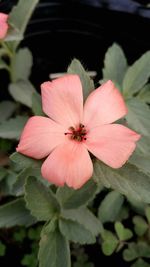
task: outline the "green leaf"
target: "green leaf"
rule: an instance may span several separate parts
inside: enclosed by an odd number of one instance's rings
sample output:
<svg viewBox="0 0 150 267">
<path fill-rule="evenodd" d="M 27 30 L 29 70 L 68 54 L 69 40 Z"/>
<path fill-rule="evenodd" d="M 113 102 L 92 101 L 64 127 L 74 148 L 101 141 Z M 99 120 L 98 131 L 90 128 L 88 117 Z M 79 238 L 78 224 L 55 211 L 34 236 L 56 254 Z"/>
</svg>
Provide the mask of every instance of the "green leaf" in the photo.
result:
<svg viewBox="0 0 150 267">
<path fill-rule="evenodd" d="M 142 259 L 138 259 L 135 263 L 130 266 L 133 267 L 150 267 L 149 263 L 146 262 Z"/>
<path fill-rule="evenodd" d="M 133 219 L 135 233 L 139 236 L 143 236 L 146 231 L 147 231 L 148 227 L 148 225 L 144 219 L 140 216 L 134 216 Z"/>
<path fill-rule="evenodd" d="M 9 67 L 8 66 L 3 59 L 0 58 L 0 70 L 3 69 L 9 70 Z"/>
<path fill-rule="evenodd" d="M 75 190 L 66 186 L 58 188 L 57 191 L 56 195 L 59 201 L 61 206 L 66 209 L 75 209 L 86 204 L 95 196 L 97 188 L 97 186 L 92 179 L 88 181 L 81 189 Z"/>
<path fill-rule="evenodd" d="M 147 136 L 143 136 L 143 134 L 141 138 L 137 143 L 137 148 L 136 150 L 140 153 L 141 153 L 146 156 L 150 156 L 150 138 Z"/>
<path fill-rule="evenodd" d="M 128 124 L 131 128 L 135 130 L 139 133 L 140 133 L 146 136 L 149 136 L 150 128 L 150 124 L 149 120 L 150 116 L 150 110 L 148 106 L 144 103 L 136 98 L 134 98 L 127 101 L 128 112 L 126 116 L 126 119 Z"/>
<path fill-rule="evenodd" d="M 35 91 L 32 95 L 32 110 L 35 115 L 44 116 L 44 114 L 42 110 L 42 103 L 40 94 L 39 94 L 36 92 Z"/>
<path fill-rule="evenodd" d="M 146 103 L 149 103 L 150 105 L 150 83 L 146 85 L 143 87 L 143 90 L 142 88 L 137 96 L 140 100 Z"/>
<path fill-rule="evenodd" d="M 129 97 L 133 95 L 139 91 L 147 82 L 149 78 L 150 74 L 150 51 L 148 51 L 137 60 L 133 65 L 129 67 L 125 75 L 123 82 L 123 92 L 125 97 Z"/>
<path fill-rule="evenodd" d="M 18 225 L 22 225 L 27 226 L 31 225 L 36 222 L 36 219 L 31 216 L 30 212 L 26 209 L 24 200 L 21 198 L 17 198 L 19 199 L 10 202 L 1 206 L 0 207 L 0 227 L 2 228 L 6 227 L 10 227 Z"/>
<path fill-rule="evenodd" d="M 0 181 L 2 181 L 5 176 L 6 178 L 7 173 L 7 169 L 5 169 L 5 168 L 0 166 Z"/>
<path fill-rule="evenodd" d="M 55 214 L 59 212 L 59 205 L 55 197 L 55 196 L 50 189 L 47 188 L 34 177 L 28 177 L 25 187 L 25 198 L 27 207 L 31 212 L 31 214 L 41 221 L 45 220 L 46 221 L 51 219 Z"/>
<path fill-rule="evenodd" d="M 18 4 L 15 6 L 13 8 L 10 14 L 9 15 L 9 24 L 13 26 L 18 32 L 19 30 L 20 35 L 22 35 L 23 37 L 27 25 L 34 10 L 39 1 L 40 0 L 29 0 L 23 1 L 25 0 L 19 0 Z M 19 41 L 17 41 L 14 43 L 16 48 L 19 43 Z"/>
<path fill-rule="evenodd" d="M 31 173 L 31 169 L 30 167 L 28 168 L 23 169 L 18 175 L 17 174 L 16 181 L 13 183 L 11 193 L 12 194 L 16 196 L 20 196 L 24 194 L 24 188 L 25 182 L 27 178 L 30 174 Z"/>
<path fill-rule="evenodd" d="M 14 102 L 10 101 L 2 101 L 0 104 L 0 123 L 4 121 L 10 117 L 12 115 L 16 108 L 16 104 Z"/>
<path fill-rule="evenodd" d="M 133 235 L 132 231 L 129 229 L 125 228 L 121 222 L 115 222 L 115 230 L 118 236 L 120 241 L 124 241 L 130 239 Z"/>
<path fill-rule="evenodd" d="M 108 193 L 101 203 L 98 210 L 98 216 L 103 223 L 108 222 L 114 222 L 116 219 L 121 209 L 123 204 L 124 198 L 120 193 L 116 191 L 113 191 Z"/>
<path fill-rule="evenodd" d="M 14 83 L 20 80 L 28 80 L 29 77 L 31 72 L 31 68 L 33 63 L 33 60 L 32 55 L 29 49 L 27 48 L 21 48 L 15 55 L 13 58 L 11 68 L 11 73 L 12 79 Z"/>
<path fill-rule="evenodd" d="M 150 206 L 147 206 L 145 210 L 145 214 L 149 224 L 150 224 Z"/>
<path fill-rule="evenodd" d="M 89 211 L 86 207 L 80 207 L 80 208 L 69 210 L 70 209 L 64 210 L 62 210 L 61 215 L 63 218 L 72 220 L 77 222 L 82 225 L 88 230 L 92 233 L 93 236 L 96 236 L 102 232 L 103 228 L 101 223 L 100 220 L 97 219 L 93 213 Z"/>
<path fill-rule="evenodd" d="M 107 166 L 101 162 L 96 160 L 94 166 L 95 170 L 99 176 L 99 180 L 104 186 L 113 188 L 121 193 L 138 200 L 143 202 L 150 203 L 150 178 L 145 174 L 140 171 L 134 166 L 130 164 L 125 164 L 122 168 L 118 169 L 113 169 Z"/>
<path fill-rule="evenodd" d="M 14 118 L 10 118 L 9 120 L 5 121 L 0 124 L 0 136 L 1 138 L 10 139 L 14 139 L 18 140 L 19 139 L 24 126 L 25 126 L 25 122 L 26 123 L 28 118 L 25 116 L 18 116 Z"/>
<path fill-rule="evenodd" d="M 144 242 L 142 241 L 137 242 L 139 243 L 131 243 L 129 244 L 127 249 L 124 250 L 123 255 L 124 260 L 129 261 L 131 261 L 137 258 L 142 257 L 150 258 L 150 246 Z"/>
<path fill-rule="evenodd" d="M 116 249 L 119 242 L 115 235 L 110 231 L 106 230 L 104 230 L 102 234 L 103 241 L 102 244 L 102 250 L 104 254 L 104 255 L 108 256 L 112 255 L 112 254 L 115 250 Z"/>
<path fill-rule="evenodd" d="M 34 167 L 39 166 L 41 165 L 41 161 L 39 160 L 35 160 L 26 156 L 23 155 L 23 154 L 16 152 L 14 152 L 10 157 L 11 160 L 15 163 L 20 166 L 21 170 L 22 169 L 30 167 L 36 168 Z"/>
<path fill-rule="evenodd" d="M 130 156 L 129 162 L 134 165 L 138 168 L 143 172 L 149 175 L 150 175 L 150 154 L 149 156 L 141 154 L 139 154 L 136 150 L 131 157 Z"/>
<path fill-rule="evenodd" d="M 32 106 L 32 95 L 35 91 L 35 90 L 31 83 L 27 80 L 25 81 L 19 81 L 15 83 L 10 84 L 8 89 L 10 94 L 14 99 L 14 100 L 31 108 Z"/>
<path fill-rule="evenodd" d="M 67 72 L 70 74 L 75 74 L 79 75 L 82 85 L 83 89 L 83 93 L 84 101 L 90 93 L 94 90 L 94 83 L 92 79 L 91 79 L 86 71 L 78 59 L 73 59 L 71 63 L 68 68 Z"/>
<path fill-rule="evenodd" d="M 122 82 L 126 71 L 128 66 L 127 65 L 127 61 L 124 53 L 122 49 L 118 44 L 114 43 L 107 51 L 105 55 L 103 73 L 103 79 L 106 80 L 111 80 L 117 84 L 122 85 Z"/>
<path fill-rule="evenodd" d="M 67 240 L 59 231 L 60 230 L 55 229 L 55 231 L 50 232 L 47 234 L 46 234 L 43 232 L 42 232 L 39 251 L 38 257 L 39 261 L 39 267 L 71 267 L 70 255 L 69 244 Z"/>
<path fill-rule="evenodd" d="M 86 229 L 84 225 L 82 225 L 76 221 L 70 219 L 66 219 L 62 218 L 59 221 L 59 227 L 61 232 L 67 239 L 76 243 L 85 244 L 90 244 L 95 243 L 96 239 L 95 238 L 89 230 Z"/>
<path fill-rule="evenodd" d="M 0 257 L 5 256 L 6 250 L 6 245 L 3 244 L 1 240 L 0 243 Z"/>
</svg>

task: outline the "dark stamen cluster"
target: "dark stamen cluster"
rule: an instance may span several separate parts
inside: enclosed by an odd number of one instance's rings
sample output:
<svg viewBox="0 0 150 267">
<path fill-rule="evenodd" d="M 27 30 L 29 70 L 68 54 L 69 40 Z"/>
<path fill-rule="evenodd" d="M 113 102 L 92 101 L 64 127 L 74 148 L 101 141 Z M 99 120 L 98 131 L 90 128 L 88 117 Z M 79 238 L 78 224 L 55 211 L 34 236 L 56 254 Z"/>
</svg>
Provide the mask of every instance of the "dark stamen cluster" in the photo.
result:
<svg viewBox="0 0 150 267">
<path fill-rule="evenodd" d="M 73 128 L 75 127 L 70 127 L 69 130 L 70 132 L 64 134 L 67 135 L 69 134 L 71 139 L 80 142 L 84 140 L 86 140 L 86 130 L 84 125 L 82 124 L 81 123 L 77 129 Z"/>
</svg>

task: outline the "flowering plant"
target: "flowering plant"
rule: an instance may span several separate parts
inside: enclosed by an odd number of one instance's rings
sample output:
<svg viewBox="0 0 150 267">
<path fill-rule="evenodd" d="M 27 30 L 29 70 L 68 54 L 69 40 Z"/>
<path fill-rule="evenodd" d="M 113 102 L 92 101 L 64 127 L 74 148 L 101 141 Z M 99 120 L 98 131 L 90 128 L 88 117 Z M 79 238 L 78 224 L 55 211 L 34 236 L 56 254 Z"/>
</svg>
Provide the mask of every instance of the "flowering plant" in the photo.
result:
<svg viewBox="0 0 150 267">
<path fill-rule="evenodd" d="M 36 246 L 36 252 L 23 258 L 21 264 L 26 266 L 55 267 L 81 267 L 94 266 L 92 262 L 88 262 L 88 258 L 85 254 L 85 244 L 99 244 L 104 255 L 111 255 L 115 252 L 123 252 L 123 257 L 125 261 L 135 260 L 132 266 L 147 266 L 148 262 L 142 258 L 150 258 L 149 242 L 150 204 L 150 139 L 149 135 L 150 127 L 150 86 L 148 82 L 150 75 L 150 51 L 147 52 L 129 67 L 122 48 L 117 44 L 113 44 L 106 53 L 104 60 L 103 76 L 98 85 L 94 86 L 94 81 L 78 60 L 73 59 L 64 75 L 51 81 L 43 81 L 40 95 L 29 79 L 33 62 L 33 57 L 29 48 L 19 46 L 32 13 L 39 0 L 28 1 L 20 0 L 8 15 L 0 13 L 0 67 L 9 73 L 10 80 L 8 90 L 12 100 L 5 100 L 0 102 L 0 145 L 2 149 L 2 161 L 0 169 L 0 181 L 1 189 L 0 228 L 10 228 L 20 225 L 27 235 L 27 229 L 33 230 L 31 235 L 35 243 L 39 240 L 39 246 Z M 136 214 L 133 218 L 134 230 L 130 230 L 124 226 L 124 220 L 128 218 L 131 206 Z M 4 254 L 5 246 L 2 238 L 0 242 L 0 251 Z M 114 232 L 107 228 L 107 222 L 114 223 Z M 7 155 L 16 149 L 8 161 Z M 39 231 L 34 233 L 35 229 Z"/>
</svg>

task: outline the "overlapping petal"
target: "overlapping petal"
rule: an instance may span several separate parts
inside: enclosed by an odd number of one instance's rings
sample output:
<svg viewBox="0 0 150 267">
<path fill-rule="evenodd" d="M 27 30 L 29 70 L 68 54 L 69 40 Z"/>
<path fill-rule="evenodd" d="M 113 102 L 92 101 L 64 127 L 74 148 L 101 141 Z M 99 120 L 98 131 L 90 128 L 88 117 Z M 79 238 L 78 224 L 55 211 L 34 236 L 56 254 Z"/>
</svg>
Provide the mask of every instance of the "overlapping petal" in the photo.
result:
<svg viewBox="0 0 150 267">
<path fill-rule="evenodd" d="M 74 187 L 72 188 L 76 189 L 80 188 L 85 182 L 89 180 L 92 175 L 93 169 L 92 161 L 91 160 L 89 154 L 87 150 L 83 145 L 82 143 L 78 143 L 74 141 L 68 141 L 67 145 L 63 144 L 55 148 L 54 150 L 45 161 L 42 166 L 42 167 L 41 171 L 44 178 L 51 182 L 56 184 L 57 185 L 62 186 L 66 183 L 69 187 Z"/>
<path fill-rule="evenodd" d="M 37 116 L 35 116 L 30 118 L 25 126 L 24 130 L 23 130 L 19 144 L 16 150 L 21 153 L 25 155 L 36 159 L 40 159 L 45 157 L 50 154 L 51 151 L 58 145 L 65 142 L 66 138 L 64 134 L 65 130 L 62 126 L 56 123 L 50 119 L 45 117 Z"/>
<path fill-rule="evenodd" d="M 7 24 L 8 15 L 3 13 L 0 13 L 0 39 L 4 39 L 7 33 L 8 29 L 8 22 Z"/>
<path fill-rule="evenodd" d="M 51 82 L 46 82 L 41 85 L 43 111 L 51 118 L 57 122 L 68 127 L 77 125 L 82 121 L 83 111 L 83 96 L 81 83 L 79 77 L 76 75 L 66 75 L 62 77 L 57 79 L 56 79 Z"/>
<path fill-rule="evenodd" d="M 105 83 L 97 89 L 92 92 L 87 99 L 85 103 L 84 110 L 84 117 L 83 124 L 90 128 L 105 124 L 108 124 L 113 122 L 117 120 L 126 115 L 127 111 L 127 109 L 125 103 L 121 94 L 111 81 L 108 81 Z"/>
<path fill-rule="evenodd" d="M 139 140 L 140 136 L 137 133 L 122 125 L 116 124 L 110 124 L 108 125 L 98 126 L 98 127 L 91 129 L 87 135 L 86 145 L 89 151 L 102 161 L 113 168 L 120 168 L 128 159 L 134 150 L 136 145 L 135 142 Z"/>
</svg>

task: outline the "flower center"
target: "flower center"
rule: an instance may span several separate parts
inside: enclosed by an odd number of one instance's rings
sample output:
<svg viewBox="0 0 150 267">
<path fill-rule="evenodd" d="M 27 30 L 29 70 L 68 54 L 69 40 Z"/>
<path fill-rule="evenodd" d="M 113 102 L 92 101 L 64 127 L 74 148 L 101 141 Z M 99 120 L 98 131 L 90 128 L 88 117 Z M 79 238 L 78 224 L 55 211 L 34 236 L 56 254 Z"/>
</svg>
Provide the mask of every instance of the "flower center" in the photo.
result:
<svg viewBox="0 0 150 267">
<path fill-rule="evenodd" d="M 71 128 L 70 126 L 68 130 L 70 131 L 63 134 L 68 135 L 70 136 L 70 139 L 80 142 L 83 142 L 81 141 L 86 140 L 86 135 L 87 133 L 84 125 L 83 124 L 79 124 L 79 126 L 76 130 L 74 127 L 71 126 Z"/>
</svg>

